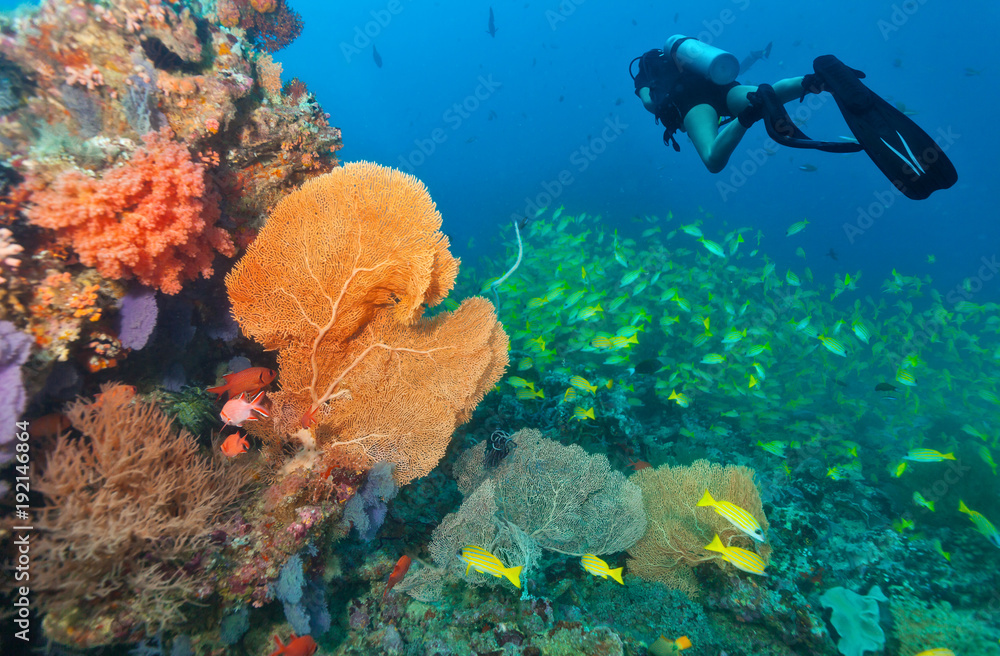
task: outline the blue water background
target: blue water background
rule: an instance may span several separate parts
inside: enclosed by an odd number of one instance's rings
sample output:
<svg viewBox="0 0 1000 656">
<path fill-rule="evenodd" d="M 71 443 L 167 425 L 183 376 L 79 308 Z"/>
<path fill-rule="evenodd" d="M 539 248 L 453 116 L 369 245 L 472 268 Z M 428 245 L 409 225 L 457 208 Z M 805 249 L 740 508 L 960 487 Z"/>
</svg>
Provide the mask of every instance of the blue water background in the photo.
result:
<svg viewBox="0 0 1000 656">
<path fill-rule="evenodd" d="M 284 78 L 304 79 L 343 132 L 342 160 L 370 160 L 411 171 L 427 184 L 441 211 L 456 253 L 472 263 L 478 255 L 502 256 L 495 237 L 512 215 L 529 212 L 553 190 L 551 205 L 565 204 L 569 212 L 601 213 L 610 226 L 639 232 L 631 217 L 672 212 L 684 223 L 700 218 L 699 207 L 714 217 L 703 225 L 708 237 L 745 225 L 765 233 L 762 248 L 781 268 L 811 266 L 818 281 L 830 284 L 835 273 L 863 271 L 862 290 L 874 294 L 893 268 L 907 275 L 932 274 L 937 288 L 946 293 L 966 278 L 979 278 L 975 302 L 1000 301 L 1000 284 L 989 266 L 1000 259 L 1000 228 L 995 198 L 1000 133 L 995 115 L 1000 77 L 1000 5 L 992 2 L 890 1 L 849 0 L 827 3 L 764 0 L 612 3 L 589 0 L 494 2 L 497 36 L 486 33 L 490 3 L 398 0 L 290 0 L 305 22 L 304 34 L 276 57 L 284 66 Z M 811 71 L 812 58 L 829 52 L 867 73 L 867 84 L 884 97 L 918 113 L 912 117 L 931 135 L 949 134 L 943 142 L 959 173 L 959 183 L 920 202 L 898 195 L 863 153 L 843 155 L 785 149 L 757 164 L 767 139 L 761 124 L 752 128 L 721 175 L 707 174 L 686 136 L 679 133 L 680 154 L 661 145 L 661 132 L 635 96 L 627 68 L 631 59 L 676 33 L 698 37 L 742 57 L 773 42 L 771 59 L 758 62 L 741 82 L 770 82 Z M 849 133 L 832 101 L 813 111 L 803 129 L 812 137 L 830 139 Z M 788 225 L 803 218 L 812 224 L 791 240 L 783 236 Z M 806 264 L 793 255 L 799 245 L 809 255 Z M 384 67 L 374 64 L 372 45 L 378 48 Z M 833 247 L 839 261 L 822 256 Z M 0 0 L 0 8 L 9 9 L 18 3 Z M 737 181 L 736 192 L 719 188 Z"/>
<path fill-rule="evenodd" d="M 994 194 L 1000 138 L 993 113 L 998 96 L 1000 10 L 996 3 L 886 2 L 789 3 L 780 1 L 650 2 L 495 2 L 496 38 L 486 33 L 490 3 L 385 1 L 338 3 L 296 0 L 293 4 L 306 21 L 303 35 L 279 56 L 287 77 L 298 76 L 310 86 L 344 134 L 343 160 L 365 159 L 410 170 L 429 186 L 459 256 L 500 253 L 489 241 L 512 214 L 521 213 L 549 189 L 570 212 L 601 213 L 610 223 L 629 230 L 631 216 L 672 212 L 686 223 L 698 217 L 698 207 L 715 216 L 703 226 L 709 236 L 740 226 L 759 228 L 766 234 L 761 248 L 782 266 L 803 267 L 793 252 L 802 245 L 817 279 L 831 285 L 834 273 L 863 271 L 863 290 L 874 293 L 893 268 L 909 275 L 930 273 L 944 293 L 1000 254 L 1000 238 Z M 829 52 L 867 73 L 869 87 L 892 102 L 902 101 L 926 131 L 954 135 L 943 144 L 959 172 L 959 183 L 921 202 L 900 197 L 864 153 L 839 155 L 783 148 L 758 167 L 750 154 L 766 146 L 767 137 L 760 123 L 748 133 L 723 174 L 708 174 L 685 135 L 679 135 L 681 153 L 662 146 L 661 132 L 634 94 L 628 66 L 631 59 L 676 33 L 698 36 L 741 57 L 773 40 L 772 57 L 757 63 L 740 81 L 747 83 L 769 82 L 811 71 L 812 58 Z M 803 128 L 812 137 L 831 139 L 849 133 L 832 100 L 815 111 Z M 733 194 L 719 192 L 742 165 L 753 173 Z M 783 237 L 788 224 L 806 218 L 813 223 L 795 239 Z M 581 149 L 607 136 L 606 150 L 591 159 Z M 994 277 L 974 300 L 999 300 Z M 882 215 L 868 226 L 861 214 L 871 210 Z M 868 227 L 859 235 L 844 229 L 860 222 Z M 372 43 L 383 59 L 382 69 L 375 66 Z M 818 167 L 814 173 L 798 169 L 806 163 Z M 840 259 L 822 257 L 832 247 Z M 490 92 L 482 80 L 501 85 Z"/>
</svg>

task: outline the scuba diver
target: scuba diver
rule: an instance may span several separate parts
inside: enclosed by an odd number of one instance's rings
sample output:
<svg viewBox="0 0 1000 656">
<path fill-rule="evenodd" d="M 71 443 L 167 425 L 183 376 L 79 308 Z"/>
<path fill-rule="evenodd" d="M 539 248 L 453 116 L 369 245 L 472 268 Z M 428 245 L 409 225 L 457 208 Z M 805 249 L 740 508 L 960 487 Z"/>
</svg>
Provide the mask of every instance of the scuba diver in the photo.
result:
<svg viewBox="0 0 1000 656">
<path fill-rule="evenodd" d="M 680 151 L 674 134 L 678 129 L 687 133 L 707 169 L 714 174 L 723 170 L 746 131 L 756 122 L 762 119 L 769 136 L 780 145 L 839 153 L 865 151 L 883 173 L 905 196 L 917 200 L 926 198 L 935 190 L 948 188 L 957 181 L 957 172 L 940 147 L 914 122 L 859 81 L 865 74 L 849 67 L 830 54 L 814 59 L 814 73 L 757 86 L 740 85 L 736 80 L 741 62 L 733 55 L 690 37 L 675 34 L 666 41 L 663 50 L 653 49 L 632 60 L 629 68 L 638 98 L 664 127 L 663 142 Z M 786 102 L 826 91 L 832 94 L 857 142 L 828 142 L 812 140 L 798 129 L 783 106 Z M 634 63 L 639 62 L 637 74 L 631 74 Z"/>
</svg>

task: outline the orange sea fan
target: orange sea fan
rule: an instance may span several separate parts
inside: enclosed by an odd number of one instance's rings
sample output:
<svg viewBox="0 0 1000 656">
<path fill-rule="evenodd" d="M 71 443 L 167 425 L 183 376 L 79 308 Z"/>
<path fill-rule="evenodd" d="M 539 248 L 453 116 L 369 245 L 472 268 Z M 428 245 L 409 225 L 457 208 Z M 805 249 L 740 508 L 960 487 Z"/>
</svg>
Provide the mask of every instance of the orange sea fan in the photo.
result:
<svg viewBox="0 0 1000 656">
<path fill-rule="evenodd" d="M 443 313 L 430 321 L 422 319 L 423 306 L 440 303 L 453 286 L 459 262 L 448 251 L 448 239 L 440 233 L 441 218 L 425 188 L 415 177 L 370 163 L 356 163 L 311 180 L 278 204 L 262 231 L 226 280 L 235 315 L 245 333 L 271 349 L 278 349 L 281 390 L 273 395 L 275 432 L 287 435 L 296 431 L 298 418 L 314 433 L 301 441 L 311 450 L 344 449 L 347 460 L 368 465 L 381 461 L 394 462 L 397 481 L 404 483 L 429 472 L 441 458 L 456 425 L 467 420 L 473 408 L 502 375 L 507 362 L 507 339 L 488 300 L 468 299 L 455 313 Z"/>
</svg>

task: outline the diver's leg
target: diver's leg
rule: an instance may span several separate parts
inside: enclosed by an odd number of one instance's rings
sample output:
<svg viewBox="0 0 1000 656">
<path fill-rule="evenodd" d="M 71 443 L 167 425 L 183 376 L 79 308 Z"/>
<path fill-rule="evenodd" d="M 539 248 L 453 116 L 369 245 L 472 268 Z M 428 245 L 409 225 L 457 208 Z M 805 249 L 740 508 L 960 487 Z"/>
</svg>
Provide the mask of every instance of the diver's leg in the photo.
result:
<svg viewBox="0 0 1000 656">
<path fill-rule="evenodd" d="M 797 100 L 802 97 L 803 93 L 802 81 L 804 76 L 784 79 L 775 82 L 772 86 L 778 99 L 783 105 L 793 100 Z"/>
<path fill-rule="evenodd" d="M 718 125 L 718 114 L 710 104 L 700 104 L 688 111 L 684 118 L 684 127 L 703 162 L 711 173 L 717 173 L 723 170 L 736 147 L 746 132 L 745 128 L 736 121 L 732 121 L 719 130 Z"/>
<path fill-rule="evenodd" d="M 775 82 L 772 86 L 780 103 L 784 104 L 802 97 L 803 91 L 802 82 L 803 76 L 784 79 Z M 729 90 L 726 100 L 732 116 L 736 116 L 748 106 L 747 94 L 757 91 L 757 86 L 739 85 Z"/>
</svg>

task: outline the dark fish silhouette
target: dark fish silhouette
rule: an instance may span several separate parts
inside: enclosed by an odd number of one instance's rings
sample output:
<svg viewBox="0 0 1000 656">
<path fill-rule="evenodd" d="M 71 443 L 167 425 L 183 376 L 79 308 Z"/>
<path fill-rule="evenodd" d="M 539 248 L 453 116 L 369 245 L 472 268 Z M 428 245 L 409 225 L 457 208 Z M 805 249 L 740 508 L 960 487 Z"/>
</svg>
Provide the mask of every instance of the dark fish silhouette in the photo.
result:
<svg viewBox="0 0 1000 656">
<path fill-rule="evenodd" d="M 763 50 L 750 51 L 752 52 L 740 63 L 740 74 L 744 74 L 750 67 L 758 61 L 769 57 L 773 43 L 769 42 Z"/>
<path fill-rule="evenodd" d="M 487 31 L 491 37 L 495 38 L 495 35 L 498 30 L 495 25 L 494 17 L 494 13 L 492 7 L 490 7 L 489 12 L 488 30 Z"/>
<path fill-rule="evenodd" d="M 875 386 L 875 391 L 884 391 L 889 392 L 897 390 L 897 387 L 892 385 L 888 383 L 883 382 L 879 383 Z"/>
<path fill-rule="evenodd" d="M 831 258 L 832 260 L 837 261 L 838 257 L 834 249 L 830 248 L 828 253 L 825 255 Z"/>
<path fill-rule="evenodd" d="M 806 172 L 814 172 L 818 170 L 816 166 L 811 164 L 805 164 L 801 166 L 800 165 L 799 170 Z"/>
<path fill-rule="evenodd" d="M 378 68 L 382 68 L 383 61 L 375 46 L 373 44 L 373 58 L 375 63 Z"/>
</svg>

